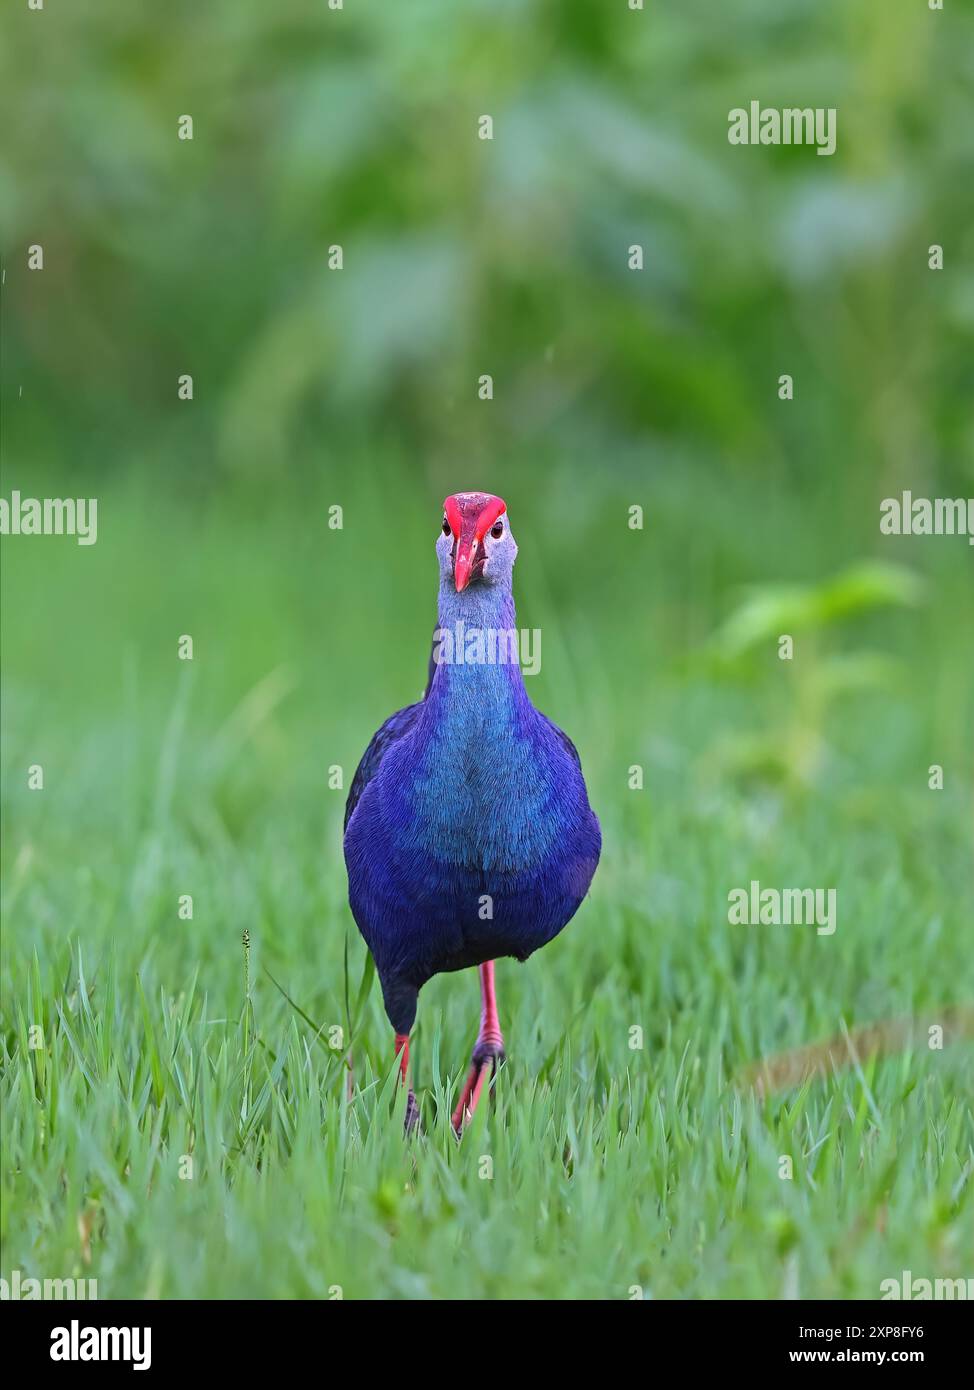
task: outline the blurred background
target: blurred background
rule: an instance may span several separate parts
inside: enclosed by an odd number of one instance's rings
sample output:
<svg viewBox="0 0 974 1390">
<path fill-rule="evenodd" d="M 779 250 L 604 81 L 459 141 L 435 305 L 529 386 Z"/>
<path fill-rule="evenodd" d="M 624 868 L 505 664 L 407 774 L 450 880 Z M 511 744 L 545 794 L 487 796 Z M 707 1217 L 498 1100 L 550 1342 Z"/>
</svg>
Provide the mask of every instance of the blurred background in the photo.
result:
<svg viewBox="0 0 974 1390">
<path fill-rule="evenodd" d="M 348 0 L 341 11 L 296 0 L 47 3 L 42 12 L 10 7 L 1 50 L 2 495 L 98 497 L 98 544 L 6 537 L 2 545 L 5 981 L 14 981 L 33 949 L 57 977 L 74 933 L 98 950 L 113 941 L 154 985 L 174 989 L 198 960 L 217 999 L 239 1000 L 239 929 L 317 1017 L 333 1016 L 347 922 L 339 832 L 345 793 L 328 790 L 328 767 L 342 765 L 346 786 L 374 728 L 422 690 L 435 607 L 435 543 L 445 493 L 477 487 L 506 497 L 518 542 L 519 623 L 542 630 L 542 667 L 530 694 L 577 741 L 607 841 L 598 900 L 614 925 L 555 971 L 567 1004 L 623 971 L 623 993 L 659 981 L 652 1017 L 705 1012 L 731 980 L 748 980 L 750 1006 L 734 1024 L 736 1061 L 833 1032 L 840 1015 L 867 1020 L 971 995 L 969 930 L 974 552 L 963 538 L 882 538 L 879 502 L 898 493 L 965 498 L 974 494 L 974 9 L 950 0 L 948 17 L 906 0 L 744 0 L 629 9 L 625 0 Z M 846 953 L 824 956 L 813 935 L 728 936 L 725 893 L 753 876 L 782 884 L 840 884 Z M 750 103 L 838 108 L 838 151 L 728 145 L 727 112 Z M 196 918 L 186 933 L 172 921 L 174 893 L 196 884 Z M 44 764 L 45 795 L 26 791 L 24 767 Z M 927 790 L 930 764 L 946 768 L 944 793 Z M 778 661 L 780 634 L 795 636 L 795 661 Z M 180 635 L 194 637 L 194 662 L 176 660 Z M 44 271 L 26 269 L 31 244 L 43 245 Z M 927 268 L 933 243 L 944 246 L 944 271 Z M 794 377 L 794 400 L 778 399 L 780 375 Z M 481 115 L 493 117 L 493 141 L 476 138 Z M 716 993 L 694 992 L 705 961 Z"/>
<path fill-rule="evenodd" d="M 444 493 L 477 486 L 506 496 L 520 542 L 521 621 L 548 631 L 539 687 L 602 722 L 592 755 L 613 766 L 643 761 L 676 730 L 651 712 L 671 680 L 691 725 L 693 754 L 709 756 L 723 732 L 682 698 L 720 626 L 747 600 L 743 586 L 772 585 L 729 644 L 765 643 L 741 668 L 716 672 L 745 715 L 743 756 L 774 778 L 823 772 L 820 738 L 842 742 L 850 716 L 829 705 L 837 687 L 891 675 L 875 661 L 820 665 L 879 631 L 924 695 L 896 727 L 919 762 L 971 760 L 962 706 L 969 693 L 970 550 L 963 541 L 880 538 L 877 509 L 886 495 L 965 496 L 974 488 L 974 160 L 969 135 L 974 14 L 955 4 L 949 27 L 922 5 L 748 1 L 723 14 L 707 3 L 631 12 L 626 5 L 531 0 L 310 7 L 299 1 L 154 5 L 107 3 L 9 14 L 2 72 L 7 134 L 2 162 L 4 493 L 98 496 L 98 546 L 7 541 L 3 547 L 8 736 L 52 702 L 52 737 L 100 717 L 112 743 L 126 677 L 147 705 L 173 699 L 175 637 L 189 632 L 210 674 L 193 694 L 195 712 L 213 719 L 265 677 L 261 707 L 288 754 L 269 780 L 258 745 L 222 769 L 266 800 L 330 762 L 351 762 L 374 723 L 416 691 L 435 600 L 432 542 Z M 838 151 L 728 145 L 726 112 L 750 101 L 838 108 Z M 854 607 L 864 622 L 806 647 L 800 678 L 773 665 L 778 630 L 827 625 Z M 772 739 L 762 699 L 816 704 L 803 753 Z M 870 714 L 850 773 L 901 776 Z M 905 567 L 909 576 L 879 576 L 843 595 L 842 574 L 868 560 Z M 802 594 L 779 595 L 775 585 L 830 586 L 841 590 L 816 618 Z M 44 271 L 26 270 L 29 244 L 44 245 Z M 927 268 L 931 243 L 944 245 L 945 271 Z M 344 508 L 344 531 L 326 529 L 328 506 Z M 754 689 L 755 666 L 775 672 L 767 693 Z M 777 398 L 780 374 L 794 377 L 794 401 Z M 644 531 L 627 529 L 629 506 L 644 508 Z M 494 117 L 494 141 L 476 138 L 483 113 Z M 478 399 L 480 374 L 493 376 L 494 400 Z M 644 270 L 628 269 L 630 245 L 643 247 Z M 193 140 L 176 138 L 181 115 L 193 117 Z M 181 375 L 193 376 L 193 400 L 177 399 Z M 328 269 L 331 245 L 343 247 L 344 269 Z M 924 602 L 910 577 L 935 580 Z M 914 612 L 888 614 L 911 591 Z"/>
</svg>

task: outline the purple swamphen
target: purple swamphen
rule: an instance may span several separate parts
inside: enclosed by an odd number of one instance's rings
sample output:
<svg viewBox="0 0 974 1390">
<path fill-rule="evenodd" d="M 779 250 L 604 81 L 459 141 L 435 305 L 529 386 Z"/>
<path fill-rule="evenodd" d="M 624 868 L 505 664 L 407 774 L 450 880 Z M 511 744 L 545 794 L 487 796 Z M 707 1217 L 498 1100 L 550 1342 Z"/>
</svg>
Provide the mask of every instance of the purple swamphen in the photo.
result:
<svg viewBox="0 0 974 1390">
<path fill-rule="evenodd" d="M 522 961 L 558 934 L 579 908 L 594 875 L 601 849 L 600 825 L 590 807 L 577 751 L 569 738 L 531 704 L 519 664 L 511 577 L 517 549 L 502 499 L 472 491 L 447 497 L 437 549 L 440 571 L 438 620 L 424 698 L 392 715 L 372 738 L 353 779 L 346 808 L 344 843 L 351 911 L 374 959 L 404 1081 L 419 989 L 435 974 L 478 966 L 482 995 L 481 1023 L 470 1070 L 452 1121 L 458 1134 L 477 1105 L 488 1072 L 492 1076 L 505 1055 L 494 990 L 494 959 L 510 956 Z M 409 1089 L 407 1128 L 419 1119 L 415 1097 Z"/>
</svg>

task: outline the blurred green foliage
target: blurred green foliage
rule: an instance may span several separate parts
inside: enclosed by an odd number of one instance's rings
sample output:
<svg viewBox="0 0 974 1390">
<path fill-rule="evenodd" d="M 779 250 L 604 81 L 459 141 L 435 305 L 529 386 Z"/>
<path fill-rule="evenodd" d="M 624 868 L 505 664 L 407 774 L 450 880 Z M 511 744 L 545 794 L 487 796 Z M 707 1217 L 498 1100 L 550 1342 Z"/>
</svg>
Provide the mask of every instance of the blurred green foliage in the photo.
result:
<svg viewBox="0 0 974 1390">
<path fill-rule="evenodd" d="M 648 471 L 703 467 L 715 507 L 729 473 L 775 488 L 836 486 L 836 505 L 865 506 L 876 490 L 971 487 L 972 332 L 974 328 L 974 160 L 969 138 L 974 14 L 959 2 L 942 15 L 903 0 L 749 0 L 727 8 L 697 0 L 631 12 L 624 0 L 349 1 L 341 12 L 300 0 L 179 0 L 164 7 L 114 0 L 78 7 L 51 0 L 43 12 L 10 12 L 0 74 L 6 109 L 0 183 L 5 264 L 6 463 L 13 477 L 47 454 L 94 474 L 140 465 L 166 475 L 252 471 L 269 480 L 297 470 L 343 474 L 349 442 L 394 441 L 408 451 L 416 476 L 443 492 L 459 466 L 476 471 L 514 455 L 642 481 Z M 756 97 L 766 105 L 837 106 L 838 153 L 824 160 L 808 148 L 734 148 L 727 143 L 727 111 Z M 189 371 L 196 382 L 193 408 L 176 403 L 175 378 Z M 26 275 L 24 247 L 45 244 L 44 275 Z M 776 401 L 778 375 L 796 377 L 795 405 Z M 946 271 L 927 270 L 927 244 L 945 246 Z M 493 374 L 495 402 L 477 401 L 476 379 Z M 494 141 L 475 138 L 480 113 L 494 116 Z M 627 248 L 644 246 L 645 270 L 627 270 Z M 344 246 L 344 271 L 327 270 L 327 248 Z M 177 140 L 179 115 L 193 115 L 194 140 Z"/>
<path fill-rule="evenodd" d="M 400 554 L 417 554 L 444 492 L 479 485 L 506 495 L 522 540 L 521 585 L 538 595 L 537 560 L 564 621 L 623 629 L 637 667 L 646 617 L 648 650 L 694 650 L 739 603 L 737 586 L 819 585 L 865 560 L 904 564 L 937 574 L 931 601 L 952 612 L 970 593 L 964 544 L 880 539 L 877 507 L 888 493 L 968 494 L 974 485 L 974 160 L 969 135 L 974 13 L 968 4 L 938 15 L 915 3 L 747 0 L 728 11 L 700 0 L 630 12 L 624 0 L 349 1 L 341 12 L 299 0 L 153 4 L 105 0 L 80 8 L 51 1 L 42 12 L 12 10 L 0 59 L 6 137 L 0 160 L 0 240 L 3 252 L 2 487 L 29 493 L 64 483 L 102 496 L 102 555 L 83 574 L 151 554 L 148 529 L 165 525 L 163 609 L 185 575 L 232 612 L 234 558 L 206 545 L 214 508 L 241 539 L 241 565 L 277 567 L 277 536 L 286 537 L 294 627 L 321 631 L 315 595 L 338 583 L 353 603 L 346 620 L 376 622 L 391 575 L 370 565 L 377 529 L 400 532 Z M 748 101 L 838 107 L 838 152 L 728 145 L 727 111 Z M 348 555 L 324 531 L 325 507 L 345 506 Z M 430 569 L 409 562 L 410 578 L 415 603 L 430 593 Z M 644 535 L 621 532 L 626 507 L 646 508 Z M 44 272 L 26 270 L 26 246 L 44 244 Z M 946 269 L 928 270 L 927 246 L 944 245 Z M 480 114 L 493 114 L 495 140 L 476 139 Z M 177 400 L 180 374 L 194 376 L 193 402 Z M 630 245 L 644 246 L 644 271 L 626 268 Z M 780 374 L 794 377 L 795 400 L 778 400 Z M 494 400 L 477 399 L 481 373 L 494 377 Z M 330 245 L 343 246 L 344 269 L 328 269 Z M 194 119 L 193 141 L 176 138 L 183 114 Z"/>
</svg>

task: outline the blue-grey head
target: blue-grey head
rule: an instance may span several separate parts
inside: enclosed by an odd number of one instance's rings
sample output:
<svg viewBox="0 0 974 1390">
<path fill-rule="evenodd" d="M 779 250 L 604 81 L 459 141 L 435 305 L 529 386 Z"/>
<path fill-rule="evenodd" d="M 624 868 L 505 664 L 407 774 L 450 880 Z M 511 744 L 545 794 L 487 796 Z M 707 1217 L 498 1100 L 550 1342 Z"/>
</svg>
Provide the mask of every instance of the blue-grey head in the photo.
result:
<svg viewBox="0 0 974 1390">
<path fill-rule="evenodd" d="M 518 548 L 511 531 L 505 502 L 497 496 L 480 492 L 460 492 L 445 498 L 441 533 L 436 546 L 443 585 L 450 583 L 458 595 L 471 586 L 481 585 L 500 588 L 510 593 L 513 567 Z"/>
</svg>

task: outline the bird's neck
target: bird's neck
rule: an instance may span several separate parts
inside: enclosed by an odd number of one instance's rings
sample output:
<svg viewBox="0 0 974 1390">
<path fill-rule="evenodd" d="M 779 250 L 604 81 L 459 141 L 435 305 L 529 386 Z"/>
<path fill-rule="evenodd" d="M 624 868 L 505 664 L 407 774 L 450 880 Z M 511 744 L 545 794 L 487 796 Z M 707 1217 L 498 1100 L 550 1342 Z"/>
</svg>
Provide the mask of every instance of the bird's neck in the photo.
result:
<svg viewBox="0 0 974 1390">
<path fill-rule="evenodd" d="M 438 600 L 438 616 L 440 628 L 445 629 L 453 628 L 460 621 L 469 629 L 486 628 L 514 630 L 516 617 L 513 596 L 510 588 L 499 585 L 475 584 L 460 593 L 456 592 L 451 579 L 446 578 L 441 582 Z"/>
<path fill-rule="evenodd" d="M 537 739 L 533 736 L 539 717 L 526 692 L 519 661 L 478 659 L 478 655 L 489 657 L 489 641 L 515 632 L 515 611 L 511 592 L 476 584 L 457 596 L 451 584 L 441 587 L 436 642 L 446 634 L 465 642 L 463 659 L 437 660 L 434 644 L 434 671 L 417 727 L 409 789 L 410 813 L 405 834 L 416 847 L 418 861 L 515 868 L 537 855 L 546 834 L 555 835 L 561 824 L 550 812 L 551 785 L 537 770 Z M 503 788 L 504 814 L 497 815 L 498 788 Z M 486 644 L 478 652 L 478 638 Z"/>
<path fill-rule="evenodd" d="M 432 706 L 450 710 L 459 717 L 449 722 L 456 728 L 464 726 L 471 731 L 487 722 L 512 722 L 519 710 L 530 707 L 518 659 L 519 651 L 514 600 L 510 589 L 478 583 L 458 594 L 449 580 L 441 584 L 438 607 L 438 628 L 434 648 L 435 669 L 430 692 Z"/>
</svg>

